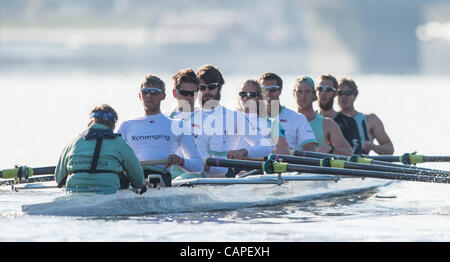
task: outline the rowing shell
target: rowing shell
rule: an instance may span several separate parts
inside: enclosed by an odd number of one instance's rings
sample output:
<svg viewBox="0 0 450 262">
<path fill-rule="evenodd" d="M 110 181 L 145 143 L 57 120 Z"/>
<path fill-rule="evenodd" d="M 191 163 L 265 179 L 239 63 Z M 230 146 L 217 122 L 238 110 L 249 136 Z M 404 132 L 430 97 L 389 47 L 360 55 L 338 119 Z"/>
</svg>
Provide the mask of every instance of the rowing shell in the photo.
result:
<svg viewBox="0 0 450 262">
<path fill-rule="evenodd" d="M 22 210 L 25 214 L 34 215 L 79 216 L 125 216 L 158 213 L 202 212 L 217 210 L 230 210 L 263 205 L 273 205 L 293 201 L 304 201 L 332 196 L 356 193 L 375 189 L 393 182 L 381 179 L 340 177 L 332 175 L 300 174 L 296 173 L 285 173 L 281 175 L 262 175 L 243 178 L 196 178 L 173 181 L 173 187 L 150 190 L 140 196 L 129 190 L 120 190 L 115 194 L 106 195 L 89 193 L 70 194 L 56 188 L 47 188 L 55 182 L 34 183 L 34 187 L 41 187 L 47 189 L 39 189 L 27 190 L 26 186 L 21 189 L 19 194 L 30 194 L 30 203 L 23 203 Z M 39 192 L 43 192 L 45 201 L 39 201 Z M 48 201 L 51 195 L 53 200 Z"/>
</svg>

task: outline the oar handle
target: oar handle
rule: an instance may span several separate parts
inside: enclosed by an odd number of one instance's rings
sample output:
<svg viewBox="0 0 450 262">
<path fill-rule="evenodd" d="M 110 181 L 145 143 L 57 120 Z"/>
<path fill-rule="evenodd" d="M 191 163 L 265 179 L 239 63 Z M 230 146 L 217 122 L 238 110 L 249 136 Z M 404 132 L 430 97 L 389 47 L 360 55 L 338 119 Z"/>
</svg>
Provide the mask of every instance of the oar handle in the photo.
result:
<svg viewBox="0 0 450 262">
<path fill-rule="evenodd" d="M 148 160 L 144 160 L 140 161 L 141 166 L 146 166 L 157 165 L 168 164 L 168 159 L 166 158 L 162 159 L 158 159 Z"/>
</svg>

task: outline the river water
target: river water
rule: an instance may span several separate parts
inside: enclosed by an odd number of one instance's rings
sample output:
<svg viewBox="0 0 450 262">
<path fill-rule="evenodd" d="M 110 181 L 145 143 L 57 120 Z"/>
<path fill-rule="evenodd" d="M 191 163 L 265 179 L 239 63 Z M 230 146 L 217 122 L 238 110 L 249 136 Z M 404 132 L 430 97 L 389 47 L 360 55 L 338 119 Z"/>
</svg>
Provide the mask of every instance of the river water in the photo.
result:
<svg viewBox="0 0 450 262">
<path fill-rule="evenodd" d="M 78 217 L 25 215 L 21 210 L 21 205 L 31 199 L 33 194 L 24 196 L 5 190 L 0 191 L 0 241 L 194 241 L 220 241 L 272 241 L 276 242 L 293 241 L 363 241 L 405 241 L 409 242 L 426 241 L 450 241 L 450 189 L 448 185 L 413 182 L 396 182 L 384 187 L 366 192 L 306 201 L 294 201 L 275 204 L 240 208 L 236 210 L 219 210 L 200 212 L 182 212 L 160 213 L 134 216 L 82 218 Z M 90 109 L 97 104 L 108 103 L 118 111 L 120 121 L 144 115 L 138 96 L 138 86 L 146 72 L 112 72 L 58 71 L 58 73 L 8 72 L 0 73 L 0 143 L 1 147 L 0 168 L 11 168 L 16 164 L 34 167 L 55 165 L 62 148 L 86 127 Z M 360 91 L 356 106 L 359 111 L 376 113 L 382 121 L 395 146 L 395 154 L 417 151 L 425 155 L 449 155 L 450 122 L 447 113 L 450 77 L 429 75 L 353 75 Z M 235 105 L 238 87 L 245 79 L 254 78 L 258 75 L 238 75 L 224 73 L 225 81 L 222 102 L 231 108 Z M 280 103 L 290 108 L 295 109 L 291 88 L 295 81 L 296 75 L 282 75 L 285 84 Z M 171 92 L 172 81 L 170 74 L 160 74 L 168 89 L 167 97 L 162 106 L 164 112 L 171 110 L 175 104 Z M 449 163 L 420 165 L 426 167 L 450 170 Z"/>
</svg>

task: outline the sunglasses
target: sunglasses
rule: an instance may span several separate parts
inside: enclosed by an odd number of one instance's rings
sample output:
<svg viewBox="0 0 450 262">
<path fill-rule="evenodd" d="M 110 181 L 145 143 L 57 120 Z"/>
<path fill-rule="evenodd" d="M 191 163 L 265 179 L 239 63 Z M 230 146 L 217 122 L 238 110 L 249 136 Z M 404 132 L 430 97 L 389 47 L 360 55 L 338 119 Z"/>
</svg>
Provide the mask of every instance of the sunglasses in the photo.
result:
<svg viewBox="0 0 450 262">
<path fill-rule="evenodd" d="M 219 85 L 219 83 L 215 82 L 216 83 L 204 84 L 200 84 L 199 87 L 201 91 L 205 91 L 207 87 L 209 90 L 213 90 L 216 89 Z"/>
<path fill-rule="evenodd" d="M 263 87 L 265 91 L 272 92 L 270 93 L 275 92 L 280 90 L 280 86 L 274 85 L 270 86 L 267 86 Z"/>
<path fill-rule="evenodd" d="M 332 92 L 338 90 L 334 87 L 332 86 L 320 86 L 315 90 L 319 92 L 325 91 L 328 92 Z"/>
<path fill-rule="evenodd" d="M 179 90 L 178 90 L 177 90 L 180 95 L 185 96 L 190 96 L 194 97 L 196 91 Z"/>
<path fill-rule="evenodd" d="M 254 98 L 258 96 L 258 93 L 256 92 L 247 92 L 241 91 L 240 93 L 239 91 L 239 96 L 243 98 L 247 96 L 249 98 Z"/>
<path fill-rule="evenodd" d="M 343 96 L 341 95 L 350 96 L 356 93 L 352 90 L 339 90 L 338 92 L 338 96 Z"/>
<path fill-rule="evenodd" d="M 162 90 L 158 88 L 145 87 L 141 89 L 141 92 L 146 95 L 150 93 L 152 95 L 157 95 L 163 92 Z"/>
</svg>

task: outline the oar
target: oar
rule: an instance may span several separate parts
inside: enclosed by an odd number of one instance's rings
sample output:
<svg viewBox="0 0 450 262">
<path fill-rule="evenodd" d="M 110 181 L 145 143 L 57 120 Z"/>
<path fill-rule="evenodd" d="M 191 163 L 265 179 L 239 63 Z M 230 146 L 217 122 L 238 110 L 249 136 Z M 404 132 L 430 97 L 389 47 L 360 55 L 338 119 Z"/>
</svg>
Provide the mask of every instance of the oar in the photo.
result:
<svg viewBox="0 0 450 262">
<path fill-rule="evenodd" d="M 448 177 L 427 176 L 423 175 L 406 174 L 391 172 L 389 172 L 348 169 L 325 167 L 319 167 L 295 164 L 291 164 L 273 161 L 274 160 L 268 160 L 264 162 L 255 161 L 209 158 L 206 161 L 207 165 L 211 166 L 234 167 L 250 170 L 257 169 L 264 171 L 266 173 L 276 173 L 293 172 L 310 173 L 327 174 L 359 177 L 363 178 L 368 177 L 372 178 L 396 180 L 402 180 L 423 182 L 446 183 L 450 183 L 450 178 Z"/>
<path fill-rule="evenodd" d="M 25 166 L 17 166 L 13 169 L 6 169 L 0 170 L 0 178 L 7 179 L 22 179 L 22 178 L 26 180 L 34 176 L 43 175 L 54 174 L 56 168 L 55 166 L 41 167 L 33 168 Z M 155 159 L 153 160 L 146 160 L 140 161 L 141 166 L 149 166 L 163 164 L 167 164 L 169 159 Z"/>
<path fill-rule="evenodd" d="M 162 159 L 146 160 L 140 161 L 141 166 L 147 166 L 168 164 L 168 159 L 166 158 Z"/>
<path fill-rule="evenodd" d="M 257 175 L 261 175 L 262 173 L 262 171 L 258 169 L 253 169 L 255 170 L 252 170 L 244 174 L 239 176 L 239 178 L 244 178 L 250 176 Z"/>
<path fill-rule="evenodd" d="M 25 166 L 16 166 L 15 168 L 11 169 L 6 169 L 0 170 L 0 178 L 6 179 L 21 178 L 29 178 L 33 176 L 40 175 L 53 174 L 55 170 L 55 166 L 32 168 Z"/>
<path fill-rule="evenodd" d="M 330 158 L 352 162 L 368 164 L 374 165 L 393 166 L 391 167 L 407 168 L 415 170 L 433 171 L 437 171 L 437 170 L 426 168 L 414 166 L 409 166 L 401 164 L 396 164 L 388 162 L 380 161 L 369 158 L 356 155 L 350 156 L 344 156 L 340 155 L 328 154 L 317 152 L 306 151 L 300 150 L 295 150 L 293 153 L 294 156 L 298 156 L 316 158 Z"/>
<path fill-rule="evenodd" d="M 327 167 L 340 168 L 351 169 L 368 170 L 388 172 L 393 172 L 407 174 L 413 174 L 431 176 L 449 176 L 450 172 L 442 170 L 423 170 L 406 167 L 400 166 L 402 167 L 379 165 L 374 165 L 362 163 L 349 162 L 342 160 L 327 158 L 320 159 L 316 158 L 305 157 L 286 155 L 276 154 L 272 154 L 267 157 L 271 160 L 285 162 L 295 164 L 311 165 L 316 166 Z"/>
<path fill-rule="evenodd" d="M 19 181 L 21 182 L 20 183 L 24 182 L 29 183 L 42 182 L 49 181 L 53 181 L 55 180 L 54 175 L 38 175 L 30 178 L 27 179 L 29 180 Z M 0 179 L 0 185 L 7 185 L 17 183 L 19 182 L 18 180 L 17 182 L 11 179 Z"/>
<path fill-rule="evenodd" d="M 400 156 L 381 155 L 377 156 L 367 155 L 363 155 L 363 158 L 364 157 L 380 161 L 391 162 L 399 162 L 408 165 L 414 165 L 419 163 L 432 162 L 450 162 L 450 156 L 432 156 L 418 155 L 414 153 L 406 153 Z"/>
<path fill-rule="evenodd" d="M 409 165 L 414 165 L 419 163 L 432 162 L 450 162 L 450 156 L 429 156 L 406 153 L 401 156 L 382 155 L 376 156 L 369 155 L 353 156 L 351 157 L 358 157 L 358 162 L 370 162 L 373 164 L 381 164 L 386 165 L 386 162 L 398 162 Z M 350 157 L 328 154 L 299 150 L 295 150 L 293 154 L 297 156 L 313 157 L 320 158 L 328 157 L 332 157 L 343 160 L 347 159 Z"/>
</svg>

